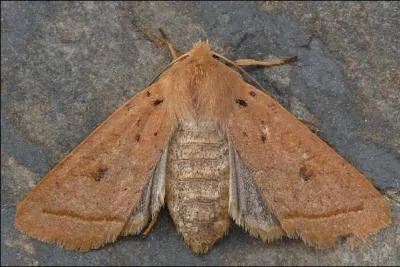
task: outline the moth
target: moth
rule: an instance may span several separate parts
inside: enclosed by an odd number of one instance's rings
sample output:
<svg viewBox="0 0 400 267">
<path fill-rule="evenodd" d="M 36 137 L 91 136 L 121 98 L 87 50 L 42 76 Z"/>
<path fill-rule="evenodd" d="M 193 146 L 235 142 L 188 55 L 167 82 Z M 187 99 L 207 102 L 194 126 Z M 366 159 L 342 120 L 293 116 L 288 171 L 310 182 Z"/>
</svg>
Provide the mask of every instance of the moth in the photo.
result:
<svg viewBox="0 0 400 267">
<path fill-rule="evenodd" d="M 16 207 L 16 228 L 36 239 L 57 244 L 67 249 L 87 251 L 115 241 L 120 236 L 146 234 L 153 227 L 161 207 L 166 203 L 177 230 L 195 253 L 206 253 L 228 230 L 231 218 L 251 234 L 266 242 L 284 237 L 299 238 L 309 245 L 319 248 L 326 248 L 334 245 L 338 237 L 348 237 L 349 245 L 354 246 L 391 224 L 390 207 L 383 197 L 363 175 L 265 92 L 246 82 L 239 70 L 248 65 L 269 66 L 288 63 L 284 60 L 259 61 L 246 59 L 233 62 L 212 51 L 208 43 L 198 42 L 185 54 L 179 55 L 167 39 L 149 35 L 154 40 L 169 48 L 173 58 L 172 63 L 154 82 L 134 96 L 119 108 L 63 160 L 48 173 Z"/>
</svg>

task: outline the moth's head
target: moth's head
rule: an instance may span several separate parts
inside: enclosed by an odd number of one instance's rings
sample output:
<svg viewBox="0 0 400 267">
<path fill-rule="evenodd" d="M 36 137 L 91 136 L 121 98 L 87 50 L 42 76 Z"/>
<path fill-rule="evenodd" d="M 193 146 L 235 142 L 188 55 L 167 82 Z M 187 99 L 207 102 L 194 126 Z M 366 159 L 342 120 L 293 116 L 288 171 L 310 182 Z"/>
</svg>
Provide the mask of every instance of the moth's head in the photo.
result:
<svg viewBox="0 0 400 267">
<path fill-rule="evenodd" d="M 188 53 L 191 56 L 201 59 L 206 59 L 212 57 L 213 54 L 208 43 L 209 42 L 204 42 L 200 41 L 196 43 L 195 43 L 192 48 Z"/>
</svg>

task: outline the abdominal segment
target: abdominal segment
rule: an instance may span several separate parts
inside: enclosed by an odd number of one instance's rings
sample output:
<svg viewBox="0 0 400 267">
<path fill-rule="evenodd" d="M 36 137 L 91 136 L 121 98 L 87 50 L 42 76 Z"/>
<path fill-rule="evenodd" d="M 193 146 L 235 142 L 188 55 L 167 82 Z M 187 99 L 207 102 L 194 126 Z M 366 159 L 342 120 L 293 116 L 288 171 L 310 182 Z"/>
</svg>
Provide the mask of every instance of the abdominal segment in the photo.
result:
<svg viewBox="0 0 400 267">
<path fill-rule="evenodd" d="M 177 128 L 169 146 L 166 179 L 166 200 L 171 216 L 183 238 L 196 253 L 203 253 L 209 250 L 218 239 L 222 237 L 229 227 L 229 214 L 228 210 L 229 200 L 229 152 L 227 139 L 218 128 L 216 124 L 199 122 L 182 122 Z"/>
</svg>

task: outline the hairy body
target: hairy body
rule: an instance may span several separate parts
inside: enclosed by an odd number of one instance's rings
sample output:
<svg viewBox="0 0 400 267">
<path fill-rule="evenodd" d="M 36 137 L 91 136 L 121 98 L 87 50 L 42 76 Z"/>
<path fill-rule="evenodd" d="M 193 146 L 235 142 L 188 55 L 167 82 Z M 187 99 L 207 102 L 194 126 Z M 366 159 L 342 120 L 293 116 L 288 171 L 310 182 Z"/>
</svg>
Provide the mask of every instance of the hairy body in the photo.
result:
<svg viewBox="0 0 400 267">
<path fill-rule="evenodd" d="M 227 138 L 219 130 L 215 124 L 199 123 L 200 122 L 183 122 L 177 129 L 169 145 L 168 160 L 166 176 L 166 200 L 171 216 L 186 242 L 192 244 L 193 251 L 200 252 L 206 251 L 229 229 L 229 215 L 228 211 L 229 199 L 229 155 Z"/>
</svg>

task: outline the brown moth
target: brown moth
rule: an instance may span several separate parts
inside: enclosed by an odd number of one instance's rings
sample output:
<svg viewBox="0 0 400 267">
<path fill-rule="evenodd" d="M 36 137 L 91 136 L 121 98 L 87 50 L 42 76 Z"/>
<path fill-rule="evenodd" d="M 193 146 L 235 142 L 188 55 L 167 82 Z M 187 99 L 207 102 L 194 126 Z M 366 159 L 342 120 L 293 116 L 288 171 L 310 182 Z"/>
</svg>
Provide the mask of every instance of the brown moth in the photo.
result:
<svg viewBox="0 0 400 267">
<path fill-rule="evenodd" d="M 177 229 L 195 253 L 206 253 L 228 230 L 231 218 L 254 236 L 267 242 L 285 236 L 302 239 L 306 244 L 321 248 L 333 246 L 338 237 L 346 236 L 351 245 L 357 244 L 391 223 L 390 207 L 383 197 L 364 176 L 266 93 L 245 82 L 235 67 L 252 65 L 267 66 L 287 63 L 281 60 L 264 61 L 244 60 L 230 61 L 212 51 L 207 43 L 197 42 L 189 52 L 179 56 L 169 43 L 150 35 L 154 39 L 168 46 L 174 59 L 170 66 L 149 86 L 130 99 L 117 110 L 63 160 L 46 175 L 17 206 L 16 227 L 28 235 L 43 241 L 56 243 L 65 248 L 85 251 L 98 248 L 123 236 L 148 232 L 153 226 L 162 205 L 166 203 Z"/>
</svg>

